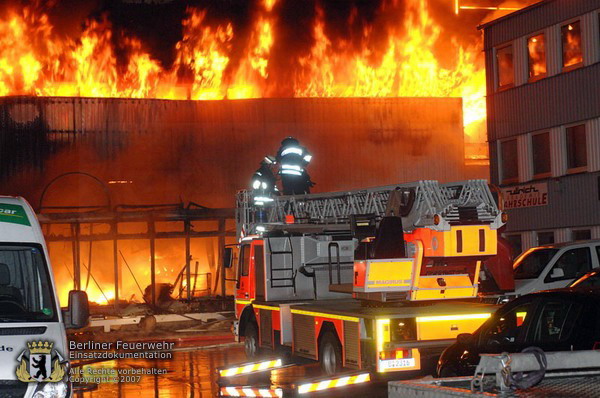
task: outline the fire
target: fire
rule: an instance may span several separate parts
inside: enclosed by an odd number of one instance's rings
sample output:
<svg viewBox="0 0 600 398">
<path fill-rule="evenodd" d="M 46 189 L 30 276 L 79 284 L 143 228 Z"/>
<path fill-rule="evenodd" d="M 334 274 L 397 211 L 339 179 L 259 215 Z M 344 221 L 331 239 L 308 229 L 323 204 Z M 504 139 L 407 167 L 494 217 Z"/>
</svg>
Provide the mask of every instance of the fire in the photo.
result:
<svg viewBox="0 0 600 398">
<path fill-rule="evenodd" d="M 392 30 L 388 38 L 387 49 L 379 65 L 371 65 L 368 61 L 372 54 L 366 46 L 361 53 L 340 53 L 333 49 L 332 40 L 325 35 L 321 12 L 314 28 L 315 43 L 309 56 L 301 59 L 300 63 L 309 69 L 308 75 L 299 78 L 294 95 L 301 97 L 372 97 L 404 96 L 462 97 L 464 102 L 464 122 L 466 126 L 485 119 L 485 73 L 481 60 L 476 57 L 479 51 L 475 46 L 463 49 L 454 38 L 452 43 L 456 52 L 456 62 L 454 68 L 450 69 L 441 66 L 433 50 L 442 33 L 442 28 L 434 22 L 429 13 L 427 0 L 409 0 L 407 4 L 408 17 L 405 22 L 406 34 Z M 364 38 L 367 43 L 370 32 L 365 30 Z"/>
<path fill-rule="evenodd" d="M 109 14 L 87 19 L 76 37 L 60 35 L 52 24 L 42 1 L 17 9 L 6 9 L 0 18 L 0 95 L 73 96 L 210 100 L 273 97 L 383 97 L 412 96 L 462 97 L 466 140 L 485 148 L 485 78 L 481 39 L 469 42 L 456 37 L 433 17 L 428 0 L 404 0 L 402 6 L 395 0 L 382 0 L 377 13 L 394 17 L 362 25 L 357 37 L 336 36 L 329 28 L 326 9 L 317 5 L 313 23 L 305 27 L 303 40 L 311 42 L 300 51 L 285 53 L 290 37 L 277 37 L 283 21 L 278 13 L 285 4 L 276 0 L 263 0 L 257 7 L 253 20 L 240 32 L 233 21 L 214 22 L 204 9 L 189 7 L 181 23 L 182 37 L 174 46 L 174 56 L 170 66 L 159 62 L 140 38 L 113 27 Z M 147 248 L 138 248 L 125 255 L 136 273 L 137 281 L 120 263 L 120 299 L 142 301 L 138 283 L 144 288 L 150 283 Z M 105 304 L 114 299 L 113 276 L 96 268 L 96 264 L 113 264 L 108 247 L 103 258 L 94 258 L 92 271 L 99 279 L 85 283 L 91 301 Z M 157 267 L 157 282 L 172 282 L 181 268 L 182 259 L 174 256 Z M 60 301 L 65 304 L 73 275 L 68 266 L 59 267 L 57 278 L 61 283 Z M 577 27 L 565 32 L 565 39 L 571 43 L 572 62 L 580 62 L 580 33 Z M 52 250 L 53 263 L 65 263 L 71 248 Z M 349 26 L 361 17 L 355 7 L 346 18 Z M 216 265 L 202 264 L 200 272 L 216 274 Z M 486 157 L 486 150 L 479 148 L 479 152 L 467 154 L 473 158 Z M 198 250 L 214 260 L 214 248 Z M 455 18 L 450 0 L 448 18 Z M 282 64 L 281 58 L 293 57 L 292 62 Z M 375 28 L 377 23 L 383 24 L 383 33 Z"/>
<path fill-rule="evenodd" d="M 274 27 L 278 21 L 276 0 L 264 0 L 259 13 L 252 24 L 243 56 L 233 64 L 233 41 L 237 33 L 232 22 L 215 25 L 208 22 L 205 10 L 189 7 L 186 18 L 182 22 L 183 36 L 176 46 L 175 62 L 169 67 L 162 66 L 144 47 L 143 43 L 135 37 L 114 37 L 115 31 L 106 17 L 87 21 L 80 37 L 76 39 L 59 37 L 40 6 L 33 5 L 9 12 L 7 18 L 0 21 L 0 95 L 120 97 L 206 100 L 285 96 L 308 97 L 348 97 L 423 96 L 462 97 L 464 101 L 464 122 L 470 136 L 468 126 L 485 119 L 485 92 L 483 60 L 479 57 L 481 42 L 464 47 L 454 38 L 450 49 L 456 62 L 450 67 L 441 65 L 434 50 L 440 36 L 449 34 L 430 16 L 428 0 L 406 0 L 406 19 L 397 26 L 389 26 L 383 55 L 377 60 L 368 44 L 372 37 L 372 28 L 365 28 L 361 39 L 366 44 L 358 51 L 339 38 L 327 36 L 323 9 L 316 9 L 317 17 L 312 29 L 314 42 L 309 52 L 298 57 L 299 69 L 282 74 L 292 81 L 292 91 L 281 93 L 273 79 L 271 66 L 273 46 L 277 39 Z M 117 62 L 117 52 L 127 54 L 126 60 Z M 384 1 L 382 7 L 392 7 L 393 3 Z M 349 18 L 356 18 L 356 11 Z"/>
<path fill-rule="evenodd" d="M 540 34 L 529 39 L 528 42 L 529 66 L 529 72 L 530 78 L 546 74 L 546 64 L 545 41 L 544 34 Z"/>
<path fill-rule="evenodd" d="M 563 67 L 567 67 L 579 64 L 583 62 L 580 22 L 575 22 L 562 27 L 561 29 L 563 46 Z"/>
<path fill-rule="evenodd" d="M 80 273 L 81 289 L 87 292 L 90 302 L 104 305 L 113 303 L 115 298 L 112 241 L 94 241 L 92 245 L 87 242 L 81 242 Z M 118 245 L 119 299 L 129 302 L 144 303 L 144 291 L 151 282 L 151 260 L 149 242 L 143 239 L 121 240 Z M 157 239 L 156 243 L 155 262 L 156 282 L 174 284 L 173 297 L 179 297 L 182 288 L 181 296 L 186 297 L 185 258 L 185 239 Z M 217 287 L 216 281 L 218 252 L 217 238 L 192 238 L 190 244 L 192 256 L 190 276 L 192 294 L 196 297 L 207 295 Z M 53 266 L 54 276 L 57 282 L 59 300 L 62 306 L 66 306 L 68 301 L 68 293 L 73 287 L 74 266 L 73 261 L 73 250 L 70 242 L 49 242 L 50 260 Z M 56 235 L 60 234 L 67 235 L 63 225 L 55 225 L 50 232 Z M 135 227 L 122 225 L 123 231 L 134 233 Z M 85 224 L 81 232 L 87 235 L 91 230 Z M 96 223 L 95 231 L 102 227 Z"/>
</svg>

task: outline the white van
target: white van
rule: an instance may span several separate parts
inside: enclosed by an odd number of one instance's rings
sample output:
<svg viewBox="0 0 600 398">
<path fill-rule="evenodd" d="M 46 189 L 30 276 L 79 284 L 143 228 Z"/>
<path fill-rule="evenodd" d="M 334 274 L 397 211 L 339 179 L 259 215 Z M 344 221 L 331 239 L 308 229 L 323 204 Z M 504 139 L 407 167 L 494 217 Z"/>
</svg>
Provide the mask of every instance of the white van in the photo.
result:
<svg viewBox="0 0 600 398">
<path fill-rule="evenodd" d="M 32 208 L 23 198 L 0 196 L 0 397 L 62 398 L 72 396 L 72 389 L 68 380 L 69 369 L 66 333 L 65 328 L 79 328 L 87 325 L 88 315 L 88 300 L 84 291 L 70 291 L 68 309 L 63 315 L 59 304 L 48 253 L 39 223 Z"/>
<path fill-rule="evenodd" d="M 589 240 L 547 245 L 533 248 L 526 251 L 517 258 L 514 264 L 515 294 L 519 296 L 533 292 L 567 287 L 574 281 L 593 269 L 600 267 L 600 240 Z"/>
</svg>

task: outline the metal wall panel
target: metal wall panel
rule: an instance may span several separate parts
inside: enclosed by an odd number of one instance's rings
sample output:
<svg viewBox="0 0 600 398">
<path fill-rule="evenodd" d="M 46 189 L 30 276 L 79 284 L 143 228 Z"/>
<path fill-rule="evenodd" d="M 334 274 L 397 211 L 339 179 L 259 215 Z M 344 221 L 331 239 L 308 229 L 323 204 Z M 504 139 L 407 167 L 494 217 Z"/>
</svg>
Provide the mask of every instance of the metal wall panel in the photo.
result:
<svg viewBox="0 0 600 398">
<path fill-rule="evenodd" d="M 488 134 L 491 141 L 530 132 L 589 119 L 600 117 L 600 63 L 593 65 L 504 91 L 488 95 Z"/>
<path fill-rule="evenodd" d="M 344 366 L 349 368 L 358 369 L 360 365 L 360 345 L 359 330 L 360 324 L 356 322 L 346 321 L 343 322 L 344 330 L 344 355 L 345 361 Z"/>
<path fill-rule="evenodd" d="M 508 210 L 509 220 L 506 227 L 506 233 L 519 231 L 553 229 L 568 227 L 578 227 L 600 225 L 600 173 L 595 173 L 585 173 L 565 176 L 558 179 L 548 179 L 544 181 L 548 184 L 548 205 Z"/>
<path fill-rule="evenodd" d="M 599 13 L 588 13 L 582 17 L 582 38 L 584 65 L 588 66 L 599 61 L 600 61 L 600 47 L 597 40 L 600 36 L 600 28 Z"/>
<path fill-rule="evenodd" d="M 273 339 L 272 316 L 272 310 L 259 309 L 260 329 L 260 346 L 273 348 Z"/>
<path fill-rule="evenodd" d="M 292 314 L 293 326 L 293 344 L 294 352 L 306 357 L 317 359 L 317 354 L 315 334 L 315 325 L 314 318 L 310 316 L 297 314 Z"/>
<path fill-rule="evenodd" d="M 547 0 L 528 8 L 514 13 L 505 17 L 484 25 L 485 51 L 498 45 L 522 36 L 535 32 L 551 25 L 556 24 L 600 8 L 598 0 Z"/>
<path fill-rule="evenodd" d="M 587 136 L 588 142 L 588 168 L 591 172 L 600 170 L 600 118 L 596 118 L 588 121 L 586 125 Z"/>
<path fill-rule="evenodd" d="M 233 207 L 235 191 L 248 186 L 252 174 L 265 154 L 275 154 L 282 139 L 289 134 L 296 137 L 315 155 L 308 170 L 316 184 L 314 191 L 344 190 L 424 179 L 459 180 L 464 178 L 464 140 L 462 122 L 462 102 L 460 98 L 359 98 L 267 99 L 208 101 L 31 97 L 5 97 L 0 100 L 0 179 L 3 194 L 20 194 L 36 204 L 43 188 L 52 178 L 67 171 L 83 171 L 94 175 L 104 181 L 119 180 L 132 183 L 111 185 L 115 203 L 167 203 L 192 201 L 213 207 Z M 71 186 L 68 195 L 55 195 L 48 200 L 54 205 L 88 204 L 97 194 L 97 188 L 80 185 Z"/>
<path fill-rule="evenodd" d="M 559 177 L 567 173 L 567 156 L 566 149 L 567 147 L 565 130 L 564 126 L 557 126 L 549 129 L 550 135 L 550 147 L 551 169 L 551 175 L 554 177 Z"/>
<path fill-rule="evenodd" d="M 490 169 L 490 180 L 492 184 L 499 185 L 499 175 L 498 150 L 498 145 L 497 141 L 489 142 Z"/>
</svg>

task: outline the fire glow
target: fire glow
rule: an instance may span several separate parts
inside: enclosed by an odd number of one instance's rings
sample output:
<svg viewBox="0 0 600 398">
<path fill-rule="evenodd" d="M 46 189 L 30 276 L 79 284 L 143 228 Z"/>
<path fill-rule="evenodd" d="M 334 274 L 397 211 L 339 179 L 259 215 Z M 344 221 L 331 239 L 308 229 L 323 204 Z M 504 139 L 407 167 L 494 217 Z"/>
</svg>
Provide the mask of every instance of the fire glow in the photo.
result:
<svg viewBox="0 0 600 398">
<path fill-rule="evenodd" d="M 332 37 L 328 32 L 324 10 L 317 3 L 313 27 L 308 26 L 312 40 L 311 48 L 296 57 L 294 70 L 273 72 L 279 66 L 274 60 L 273 48 L 277 40 L 275 27 L 278 22 L 278 0 L 264 0 L 246 32 L 236 32 L 234 23 L 209 24 L 206 10 L 189 7 L 182 22 L 182 39 L 176 43 L 173 65 L 165 67 L 150 54 L 140 39 L 114 29 L 106 15 L 86 20 L 80 36 L 75 39 L 58 35 L 43 7 L 35 4 L 9 11 L 0 22 L 0 96 L 15 95 L 109 97 L 210 100 L 273 97 L 462 97 L 464 102 L 464 121 L 467 137 L 484 142 L 485 136 L 469 127 L 485 121 L 485 76 L 480 41 L 465 46 L 433 18 L 428 0 L 405 0 L 401 7 L 398 1 L 383 0 L 377 11 L 381 16 L 392 15 L 403 6 L 403 20 L 382 19 L 386 32 L 385 38 L 376 37 L 374 26 L 365 26 L 359 38 Z M 242 55 L 233 59 L 235 36 L 244 34 L 248 37 Z M 444 49 L 452 65 L 440 62 L 437 57 L 442 37 L 452 44 Z M 348 18 L 348 26 L 359 17 L 355 8 Z M 125 61 L 119 59 L 117 52 L 128 54 Z M 453 5 L 449 1 L 448 9 L 451 16 Z M 372 46 L 377 40 L 377 52 Z"/>
</svg>

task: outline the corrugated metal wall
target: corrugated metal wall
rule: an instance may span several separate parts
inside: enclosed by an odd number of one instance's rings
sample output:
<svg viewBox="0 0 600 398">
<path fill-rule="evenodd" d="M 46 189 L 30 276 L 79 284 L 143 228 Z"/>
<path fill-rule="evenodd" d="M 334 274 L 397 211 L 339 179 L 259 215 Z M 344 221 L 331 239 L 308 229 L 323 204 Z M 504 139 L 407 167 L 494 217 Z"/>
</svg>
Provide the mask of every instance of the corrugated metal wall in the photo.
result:
<svg viewBox="0 0 600 398">
<path fill-rule="evenodd" d="M 600 116 L 600 63 L 583 68 L 504 91 L 488 95 L 488 124 L 489 140 L 494 140 L 556 126 L 594 118 Z"/>
<path fill-rule="evenodd" d="M 225 101 L 179 101 L 122 99 L 6 97 L 0 100 L 0 129 L 2 193 L 23 195 L 36 203 L 43 187 L 55 176 L 68 171 L 85 171 L 105 181 L 118 180 L 127 183 L 111 185 L 116 203 L 165 203 L 191 200 L 210 206 L 232 206 L 234 192 L 248 185 L 251 176 L 265 154 L 275 154 L 282 139 L 289 134 L 296 137 L 315 155 L 308 171 L 317 184 L 314 191 L 349 189 L 421 179 L 457 180 L 464 177 L 464 141 L 462 123 L 462 104 L 460 98 L 310 99 L 264 99 Z M 73 187 L 67 195 L 56 195 L 48 199 L 54 204 L 88 204 L 98 191 L 80 184 Z"/>
<path fill-rule="evenodd" d="M 578 16 L 594 10 L 598 8 L 599 4 L 598 0 L 547 0 L 530 8 L 490 23 L 484 26 L 484 49 L 488 50 L 494 47 L 516 38 L 530 34 L 546 27 Z"/>
<path fill-rule="evenodd" d="M 600 224 L 600 173 L 585 173 L 561 177 L 560 179 L 549 179 L 545 181 L 548 185 L 548 205 L 515 209 L 509 211 L 509 220 L 505 232 L 553 229 L 559 227 L 576 227 L 591 226 Z M 544 181 L 535 181 L 537 183 Z"/>
</svg>

